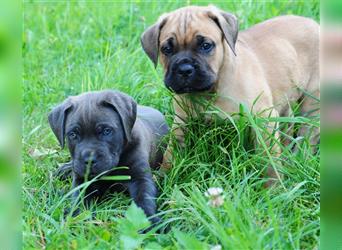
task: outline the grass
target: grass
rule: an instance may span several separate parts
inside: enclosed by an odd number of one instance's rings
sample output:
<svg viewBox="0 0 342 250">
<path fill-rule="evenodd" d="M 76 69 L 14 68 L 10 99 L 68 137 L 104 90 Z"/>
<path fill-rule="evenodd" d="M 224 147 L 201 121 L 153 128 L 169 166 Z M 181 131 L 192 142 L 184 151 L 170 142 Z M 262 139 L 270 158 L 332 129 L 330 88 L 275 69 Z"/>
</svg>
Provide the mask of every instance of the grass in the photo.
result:
<svg viewBox="0 0 342 250">
<path fill-rule="evenodd" d="M 206 2 L 186 1 L 159 2 L 155 1 L 117 2 L 51 2 L 25 1 L 24 6 L 23 49 L 24 64 L 23 101 L 23 158 L 22 181 L 23 231 L 24 249 L 46 248 L 51 249 L 117 249 L 124 233 L 118 218 L 122 218 L 131 201 L 122 194 L 114 194 L 111 199 L 94 207 L 96 218 L 92 219 L 89 211 L 84 211 L 79 217 L 63 219 L 63 210 L 71 204 L 67 196 L 72 184 L 58 180 L 52 176 L 58 164 L 69 161 L 68 151 L 60 149 L 48 125 L 47 115 L 53 106 L 62 101 L 68 96 L 91 90 L 118 89 L 131 95 L 141 104 L 153 106 L 165 113 L 170 124 L 172 120 L 171 95 L 163 85 L 163 76 L 160 66 L 156 70 L 141 49 L 139 38 L 144 29 L 155 21 L 160 14 L 188 4 L 207 4 Z M 176 148 L 172 171 L 158 181 L 159 192 L 158 205 L 165 222 L 169 222 L 172 230 L 166 234 L 145 236 L 141 241 L 140 247 L 171 249 L 208 248 L 219 244 L 224 249 L 313 249 L 319 246 L 320 179 L 319 170 L 319 155 L 310 152 L 306 137 L 295 155 L 284 145 L 281 159 L 265 158 L 265 148 L 253 151 L 248 146 L 251 142 L 244 135 L 247 128 L 258 134 L 265 133 L 265 121 L 251 114 L 240 119 L 234 128 L 231 123 L 206 125 L 196 120 L 192 121 L 192 128 L 186 137 L 187 149 Z M 244 29 L 260 21 L 282 14 L 296 14 L 311 17 L 319 21 L 319 0 L 303 1 L 248 1 L 210 2 L 236 14 L 240 21 L 240 28 Z M 268 189 L 263 188 L 262 171 L 273 160 L 277 168 L 281 160 L 284 186 Z M 204 192 L 210 187 L 222 187 L 225 203 L 216 209 L 208 206 Z M 305 122 L 317 127 L 318 119 L 288 118 L 281 121 L 283 127 L 289 122 Z"/>
</svg>

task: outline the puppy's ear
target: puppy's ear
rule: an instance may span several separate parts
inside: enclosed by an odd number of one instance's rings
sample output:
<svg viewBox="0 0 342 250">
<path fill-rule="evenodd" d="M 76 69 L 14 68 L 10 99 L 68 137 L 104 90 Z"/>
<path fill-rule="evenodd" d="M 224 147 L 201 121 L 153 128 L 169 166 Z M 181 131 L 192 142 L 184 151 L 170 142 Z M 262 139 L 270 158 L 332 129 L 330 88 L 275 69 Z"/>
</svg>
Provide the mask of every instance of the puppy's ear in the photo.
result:
<svg viewBox="0 0 342 250">
<path fill-rule="evenodd" d="M 124 129 L 125 137 L 127 142 L 131 141 L 131 135 L 132 129 L 136 120 L 137 106 L 137 104 L 132 97 L 118 91 L 106 91 L 105 94 L 104 100 L 104 104 L 106 104 L 112 107 L 119 114 L 120 120 L 121 123 Z"/>
<path fill-rule="evenodd" d="M 155 24 L 151 26 L 142 34 L 141 39 L 141 44 L 145 52 L 149 57 L 154 64 L 156 68 L 158 63 L 159 45 L 159 38 L 160 32 L 162 28 L 165 24 L 166 22 L 166 18 L 161 17 L 159 21 Z"/>
<path fill-rule="evenodd" d="M 235 45 L 237 40 L 239 27 L 238 22 L 236 16 L 228 12 L 223 12 L 213 6 L 210 6 L 213 10 L 208 12 L 208 14 L 210 19 L 214 20 L 221 30 L 223 34 L 225 39 L 235 55 L 236 55 L 235 49 Z"/>
<path fill-rule="evenodd" d="M 65 123 L 67 116 L 68 113 L 72 107 L 71 101 L 67 100 L 61 104 L 57 106 L 52 110 L 48 116 L 48 120 L 51 128 L 53 132 L 57 138 L 62 148 L 64 148 L 65 136 Z"/>
</svg>

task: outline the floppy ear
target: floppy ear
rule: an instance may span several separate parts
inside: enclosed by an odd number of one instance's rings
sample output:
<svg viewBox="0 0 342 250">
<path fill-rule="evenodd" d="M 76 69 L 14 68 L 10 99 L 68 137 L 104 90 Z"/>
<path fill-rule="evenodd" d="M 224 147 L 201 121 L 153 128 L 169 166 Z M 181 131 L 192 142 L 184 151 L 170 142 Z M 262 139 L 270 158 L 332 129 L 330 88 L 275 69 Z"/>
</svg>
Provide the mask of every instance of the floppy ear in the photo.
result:
<svg viewBox="0 0 342 250">
<path fill-rule="evenodd" d="M 235 45 L 237 40 L 238 34 L 239 24 L 238 26 L 238 21 L 235 15 L 232 14 L 227 12 L 223 12 L 215 8 L 215 11 L 211 12 L 210 10 L 209 15 L 209 17 L 214 20 L 221 30 L 223 34 L 225 39 L 235 55 L 236 55 L 235 49 Z"/>
<path fill-rule="evenodd" d="M 166 22 L 166 18 L 159 20 L 156 24 L 155 24 L 151 26 L 142 34 L 141 39 L 141 44 L 145 52 L 149 57 L 154 64 L 156 68 L 158 63 L 159 45 L 159 38 L 160 32 L 162 28 Z"/>
<path fill-rule="evenodd" d="M 49 123 L 51 128 L 53 132 L 57 138 L 62 148 L 64 148 L 65 136 L 65 123 L 67 115 L 70 110 L 72 106 L 71 102 L 68 99 L 61 104 L 57 106 L 49 113 L 48 118 Z"/>
<path fill-rule="evenodd" d="M 136 120 L 137 106 L 137 104 L 132 97 L 118 91 L 107 91 L 106 95 L 104 99 L 104 103 L 114 108 L 114 109 L 119 115 L 121 123 L 124 129 L 125 137 L 127 142 L 131 141 L 131 133 Z"/>
</svg>

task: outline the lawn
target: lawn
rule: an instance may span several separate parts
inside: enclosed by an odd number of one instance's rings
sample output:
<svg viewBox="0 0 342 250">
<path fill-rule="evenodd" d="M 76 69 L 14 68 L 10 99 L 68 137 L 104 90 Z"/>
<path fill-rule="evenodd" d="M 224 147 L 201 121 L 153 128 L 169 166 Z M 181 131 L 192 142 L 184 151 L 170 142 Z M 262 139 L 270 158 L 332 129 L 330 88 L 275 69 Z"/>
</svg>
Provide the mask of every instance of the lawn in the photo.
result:
<svg viewBox="0 0 342 250">
<path fill-rule="evenodd" d="M 263 150 L 249 150 L 239 142 L 246 139 L 242 134 L 249 128 L 262 135 L 265 121 L 251 115 L 246 115 L 235 128 L 228 123 L 210 126 L 194 121 L 194 129 L 186 136 L 187 147 L 184 151 L 175 147 L 175 157 L 172 170 L 164 177 L 157 180 L 160 192 L 158 206 L 164 222 L 172 229 L 167 234 L 154 234 L 140 235 L 133 232 L 146 221 L 137 208 L 131 207 L 124 218 L 131 201 L 122 194 L 115 194 L 108 200 L 93 207 L 96 212 L 95 219 L 87 209 L 75 218 L 63 217 L 64 210 L 71 205 L 67 195 L 71 188 L 71 181 L 59 181 L 53 174 L 59 164 L 70 160 L 67 150 L 61 150 L 47 122 L 47 113 L 68 96 L 91 90 L 118 89 L 131 95 L 141 104 L 152 106 L 162 111 L 167 117 L 168 123 L 172 123 L 173 110 L 171 106 L 172 96 L 164 87 L 161 67 L 155 68 L 143 51 L 140 45 L 140 34 L 163 13 L 190 4 L 207 5 L 209 2 L 185 1 L 88 2 L 24 1 L 23 49 L 24 64 L 23 83 L 23 139 L 22 168 L 23 246 L 27 249 L 110 249 L 129 248 L 129 244 L 148 249 L 209 249 L 219 245 L 224 249 L 317 249 L 319 242 L 320 191 L 319 154 L 312 154 L 304 137 L 296 155 L 284 146 L 281 160 L 264 156 Z M 307 16 L 319 21 L 319 0 L 297 1 L 239 1 L 211 2 L 221 8 L 236 14 L 240 22 L 240 30 L 259 22 L 277 15 L 292 14 Z M 263 187 L 262 173 L 269 162 L 281 162 L 284 175 L 283 184 L 269 189 Z M 223 188 L 224 203 L 218 207 L 211 207 L 204 193 L 210 186 Z M 289 118 L 282 121 L 281 126 L 286 126 L 286 122 L 308 123 L 317 127 L 318 119 Z"/>
</svg>

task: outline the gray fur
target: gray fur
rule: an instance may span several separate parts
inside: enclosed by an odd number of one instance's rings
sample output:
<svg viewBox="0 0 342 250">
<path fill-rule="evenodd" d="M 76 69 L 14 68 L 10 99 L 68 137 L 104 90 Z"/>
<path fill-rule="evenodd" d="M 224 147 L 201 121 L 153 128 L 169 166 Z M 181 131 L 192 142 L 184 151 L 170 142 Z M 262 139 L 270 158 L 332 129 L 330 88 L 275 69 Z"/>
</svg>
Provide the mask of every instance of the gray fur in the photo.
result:
<svg viewBox="0 0 342 250">
<path fill-rule="evenodd" d="M 131 181 L 97 181 L 88 188 L 86 193 L 91 194 L 86 200 L 91 200 L 95 196 L 101 196 L 105 193 L 113 191 L 113 186 L 118 187 L 115 191 L 127 190 L 133 199 L 145 212 L 149 216 L 153 216 L 156 212 L 156 202 L 157 190 L 152 177 L 151 169 L 157 168 L 162 161 L 162 140 L 169 130 L 164 117 L 160 112 L 153 108 L 137 105 L 133 98 L 121 92 L 108 90 L 96 92 L 90 92 L 69 98 L 52 110 L 48 117 L 51 128 L 63 147 L 65 138 L 67 138 L 68 146 L 72 158 L 72 162 L 60 168 L 59 173 L 72 169 L 73 183 L 73 188 L 83 183 L 86 177 L 90 178 L 106 172 L 106 175 L 131 175 Z M 127 166 L 129 170 L 116 170 L 115 166 Z M 151 218 L 152 222 L 156 223 L 159 218 Z M 79 196 L 76 191 L 75 197 Z"/>
</svg>

